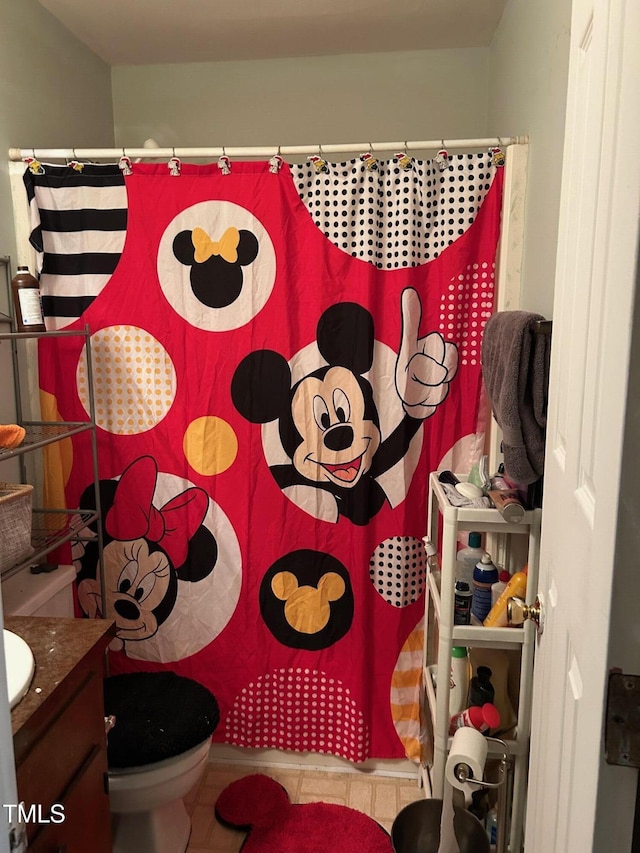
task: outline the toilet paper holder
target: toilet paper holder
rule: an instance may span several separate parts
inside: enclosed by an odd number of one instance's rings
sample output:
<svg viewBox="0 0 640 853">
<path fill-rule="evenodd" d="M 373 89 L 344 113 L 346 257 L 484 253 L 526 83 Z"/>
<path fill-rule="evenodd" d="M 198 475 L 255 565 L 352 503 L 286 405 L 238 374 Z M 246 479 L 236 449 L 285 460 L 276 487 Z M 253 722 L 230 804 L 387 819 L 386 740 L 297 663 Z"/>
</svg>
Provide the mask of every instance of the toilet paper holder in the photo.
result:
<svg viewBox="0 0 640 853">
<path fill-rule="evenodd" d="M 480 779 L 476 779 L 470 766 L 462 761 L 455 765 L 453 771 L 456 778 L 460 783 L 466 783 L 486 789 L 498 789 L 497 807 L 498 819 L 496 846 L 496 853 L 507 853 L 507 822 L 506 818 L 508 798 L 507 781 L 511 763 L 508 745 L 501 738 L 487 737 L 487 741 L 500 745 L 503 751 L 502 755 L 499 759 L 499 781 L 494 783 Z"/>
</svg>

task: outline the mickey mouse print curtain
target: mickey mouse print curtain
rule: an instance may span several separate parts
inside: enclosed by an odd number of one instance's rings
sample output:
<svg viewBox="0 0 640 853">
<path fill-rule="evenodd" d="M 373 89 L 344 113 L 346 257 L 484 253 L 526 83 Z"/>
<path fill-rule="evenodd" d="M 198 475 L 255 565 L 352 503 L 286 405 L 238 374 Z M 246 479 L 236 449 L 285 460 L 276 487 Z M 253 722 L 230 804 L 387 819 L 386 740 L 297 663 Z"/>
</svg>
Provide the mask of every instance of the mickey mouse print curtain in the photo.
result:
<svg viewBox="0 0 640 853">
<path fill-rule="evenodd" d="M 24 174 L 33 216 L 32 241 L 41 253 L 41 289 L 49 328 L 91 327 L 103 521 L 105 597 L 101 596 L 95 543 L 74 546 L 78 616 L 115 618 L 118 638 L 111 652 L 111 672 L 167 668 L 196 679 L 214 692 L 222 712 L 214 740 L 242 746 L 328 753 L 350 759 L 418 757 L 418 712 L 425 561 L 423 551 L 428 474 L 454 446 L 469 453 L 469 466 L 482 447 L 480 344 L 482 330 L 493 309 L 495 261 L 500 222 L 502 170 L 494 155 L 450 155 L 444 162 L 399 157 L 371 163 L 368 158 L 339 163 L 232 162 L 167 170 L 166 165 L 134 164 L 127 176 L 116 166 L 45 167 L 42 175 Z M 76 338 L 44 339 L 40 343 L 40 382 L 47 409 L 67 421 L 86 418 L 89 382 Z M 89 505 L 93 494 L 87 435 L 69 438 L 63 475 L 68 506 Z"/>
</svg>

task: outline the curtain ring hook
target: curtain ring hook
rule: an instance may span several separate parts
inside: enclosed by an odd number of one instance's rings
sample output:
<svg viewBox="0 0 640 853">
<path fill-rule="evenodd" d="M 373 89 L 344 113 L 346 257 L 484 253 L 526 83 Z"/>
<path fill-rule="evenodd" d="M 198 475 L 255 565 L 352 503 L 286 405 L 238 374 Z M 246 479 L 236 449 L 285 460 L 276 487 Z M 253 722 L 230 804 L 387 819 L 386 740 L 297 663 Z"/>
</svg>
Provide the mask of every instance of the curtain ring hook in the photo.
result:
<svg viewBox="0 0 640 853">
<path fill-rule="evenodd" d="M 321 158 L 323 157 L 322 146 L 320 143 L 318 145 L 319 155 Z"/>
<path fill-rule="evenodd" d="M 172 147 L 172 156 L 175 160 L 175 147 Z"/>
</svg>

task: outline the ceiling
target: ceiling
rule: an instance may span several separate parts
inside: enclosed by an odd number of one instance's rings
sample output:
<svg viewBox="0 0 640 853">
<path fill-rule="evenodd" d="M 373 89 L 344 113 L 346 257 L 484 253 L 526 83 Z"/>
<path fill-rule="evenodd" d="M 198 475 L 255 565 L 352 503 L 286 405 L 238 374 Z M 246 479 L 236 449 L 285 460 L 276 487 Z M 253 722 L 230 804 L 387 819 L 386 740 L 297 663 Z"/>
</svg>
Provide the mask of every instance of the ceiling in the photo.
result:
<svg viewBox="0 0 640 853">
<path fill-rule="evenodd" d="M 480 47 L 490 44 L 507 0 L 316 0 L 180 0 L 38 0 L 41 4 L 81 41 L 110 65 L 139 65 L 329 55 L 333 54 Z"/>
</svg>

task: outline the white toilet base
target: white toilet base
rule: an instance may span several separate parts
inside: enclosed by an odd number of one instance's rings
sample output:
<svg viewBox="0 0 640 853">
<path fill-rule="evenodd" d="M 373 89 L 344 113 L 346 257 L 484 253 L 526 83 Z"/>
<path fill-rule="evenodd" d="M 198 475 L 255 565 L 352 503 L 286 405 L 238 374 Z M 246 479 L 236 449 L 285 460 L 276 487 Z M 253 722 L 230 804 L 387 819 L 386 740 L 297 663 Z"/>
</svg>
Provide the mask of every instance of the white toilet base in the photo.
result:
<svg viewBox="0 0 640 853">
<path fill-rule="evenodd" d="M 182 755 L 141 768 L 132 768 L 128 771 L 110 771 L 109 780 L 113 845 L 113 853 L 182 853 L 186 850 L 191 829 L 191 822 L 182 799 L 200 779 L 204 773 L 210 744 L 208 740 Z"/>
<path fill-rule="evenodd" d="M 154 853 L 184 853 L 187 847 L 191 829 L 191 822 L 181 798 L 149 811 L 112 815 L 113 853 L 132 853 L 132 851 L 154 851 Z"/>
</svg>

